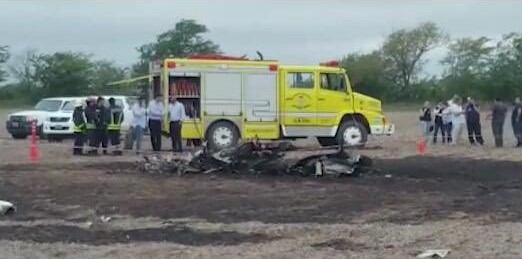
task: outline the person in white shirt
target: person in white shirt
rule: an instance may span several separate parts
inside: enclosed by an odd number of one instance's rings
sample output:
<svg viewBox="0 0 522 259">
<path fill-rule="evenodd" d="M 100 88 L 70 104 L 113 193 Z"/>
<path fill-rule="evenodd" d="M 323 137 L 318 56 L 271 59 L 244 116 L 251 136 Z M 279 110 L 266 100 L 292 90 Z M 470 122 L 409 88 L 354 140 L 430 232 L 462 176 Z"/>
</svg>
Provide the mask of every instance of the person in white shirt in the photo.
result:
<svg viewBox="0 0 522 259">
<path fill-rule="evenodd" d="M 135 142 L 136 144 L 136 153 L 139 154 L 141 149 L 141 144 L 144 131 L 146 125 L 147 109 L 146 111 L 145 99 L 141 96 L 138 101 L 133 105 L 132 110 L 133 116 L 132 127 L 132 140 L 131 149 Z"/>
<path fill-rule="evenodd" d="M 452 145 L 456 145 L 460 138 L 461 138 L 462 132 L 466 124 L 466 118 L 465 120 L 464 110 L 462 106 L 462 101 L 460 97 L 454 97 L 449 103 L 449 112 L 452 116 L 452 128 L 453 126 L 452 133 Z"/>
<path fill-rule="evenodd" d="M 152 147 L 154 151 L 161 151 L 161 140 L 162 124 L 161 124 L 164 114 L 164 108 L 161 95 L 157 95 L 155 99 L 150 102 L 148 111 L 149 125 L 150 134 Z"/>
<path fill-rule="evenodd" d="M 182 152 L 182 135 L 181 137 L 182 122 L 186 116 L 185 109 L 184 105 L 180 102 L 174 97 L 170 98 L 170 103 L 168 109 L 170 121 L 170 135 L 172 142 L 172 148 L 174 152 Z"/>
</svg>

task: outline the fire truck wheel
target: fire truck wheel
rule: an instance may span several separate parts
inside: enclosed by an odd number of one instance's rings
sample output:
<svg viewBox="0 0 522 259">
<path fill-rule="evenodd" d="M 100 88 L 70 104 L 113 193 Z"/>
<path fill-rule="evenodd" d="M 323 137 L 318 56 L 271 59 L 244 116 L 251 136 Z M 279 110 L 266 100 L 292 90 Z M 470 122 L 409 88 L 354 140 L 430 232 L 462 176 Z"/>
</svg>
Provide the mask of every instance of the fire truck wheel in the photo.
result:
<svg viewBox="0 0 522 259">
<path fill-rule="evenodd" d="M 337 138 L 338 144 L 342 144 L 347 147 L 360 147 L 364 146 L 367 141 L 368 133 L 365 128 L 362 124 L 358 122 L 353 120 L 344 121 L 339 129 L 337 133 Z"/>
<path fill-rule="evenodd" d="M 239 138 L 239 134 L 237 129 L 235 125 L 229 122 L 223 121 L 215 123 L 209 128 L 207 138 L 210 149 L 215 150 L 219 150 L 235 146 L 238 142 Z"/>
</svg>

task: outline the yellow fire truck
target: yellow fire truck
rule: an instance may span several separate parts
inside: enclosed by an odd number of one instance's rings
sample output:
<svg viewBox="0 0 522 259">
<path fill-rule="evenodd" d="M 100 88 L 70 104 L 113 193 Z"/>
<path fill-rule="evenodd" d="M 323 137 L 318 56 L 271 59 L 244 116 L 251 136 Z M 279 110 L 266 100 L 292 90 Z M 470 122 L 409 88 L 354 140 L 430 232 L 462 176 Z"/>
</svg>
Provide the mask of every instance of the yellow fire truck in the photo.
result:
<svg viewBox="0 0 522 259">
<path fill-rule="evenodd" d="M 321 145 L 330 145 L 343 144 L 349 146 L 357 146 L 364 145 L 369 134 L 378 135 L 391 135 L 394 131 L 394 125 L 389 122 L 383 113 L 380 100 L 352 91 L 348 78 L 344 70 L 333 63 L 322 64 L 317 66 L 298 66 L 282 65 L 275 61 L 196 57 L 181 59 L 174 58 L 150 63 L 151 77 L 150 97 L 163 95 L 165 108 L 168 104 L 169 97 L 174 96 L 185 105 L 187 117 L 182 124 L 182 138 L 187 139 L 207 139 L 209 147 L 216 149 L 226 148 L 235 144 L 241 139 L 276 140 L 286 138 L 293 139 L 307 137 L 316 137 Z M 168 132 L 168 123 L 164 123 L 164 130 Z"/>
</svg>

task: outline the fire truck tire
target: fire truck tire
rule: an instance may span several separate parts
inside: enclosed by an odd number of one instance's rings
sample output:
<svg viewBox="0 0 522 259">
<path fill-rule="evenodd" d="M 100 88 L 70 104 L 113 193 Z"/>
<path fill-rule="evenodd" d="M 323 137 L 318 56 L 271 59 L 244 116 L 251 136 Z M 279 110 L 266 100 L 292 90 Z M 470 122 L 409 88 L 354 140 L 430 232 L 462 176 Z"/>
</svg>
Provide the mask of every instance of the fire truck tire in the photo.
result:
<svg viewBox="0 0 522 259">
<path fill-rule="evenodd" d="M 220 121 L 210 125 L 212 126 L 208 129 L 207 136 L 208 145 L 211 150 L 219 150 L 235 146 L 238 142 L 239 138 L 239 133 L 237 127 L 232 123 L 225 121 Z"/>
<path fill-rule="evenodd" d="M 362 124 L 354 120 L 348 120 L 343 122 L 337 133 L 337 141 L 339 145 L 343 144 L 346 147 L 362 147 L 366 144 L 368 136 L 368 132 Z"/>
</svg>

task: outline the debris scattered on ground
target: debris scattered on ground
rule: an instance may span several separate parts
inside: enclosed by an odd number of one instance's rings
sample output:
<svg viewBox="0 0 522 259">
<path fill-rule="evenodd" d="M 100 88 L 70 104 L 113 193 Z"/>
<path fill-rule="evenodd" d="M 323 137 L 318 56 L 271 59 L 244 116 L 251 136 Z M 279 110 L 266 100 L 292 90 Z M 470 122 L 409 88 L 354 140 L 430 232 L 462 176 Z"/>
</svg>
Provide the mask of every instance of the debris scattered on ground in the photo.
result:
<svg viewBox="0 0 522 259">
<path fill-rule="evenodd" d="M 275 144 L 264 144 L 248 142 L 235 147 L 214 152 L 210 152 L 206 150 L 201 150 L 191 155 L 182 157 L 173 155 L 168 156 L 160 155 L 144 156 L 145 162 L 140 164 L 141 170 L 146 173 L 155 174 L 176 174 L 180 175 L 193 173 L 212 174 L 226 172 L 240 174 L 264 174 L 279 175 L 286 174 L 308 176 L 314 175 L 318 177 L 327 176 L 358 175 L 366 169 L 370 167 L 372 162 L 370 158 L 342 149 L 331 152 L 311 155 L 299 159 L 286 157 L 287 153 L 298 149 L 289 142 L 282 142 Z"/>
<path fill-rule="evenodd" d="M 0 200 L 0 215 L 4 215 L 7 216 L 15 213 L 16 209 L 14 205 L 11 203 L 6 201 Z"/>
<path fill-rule="evenodd" d="M 112 219 L 111 217 L 102 215 L 100 218 L 100 219 L 103 223 L 107 223 Z"/>
<path fill-rule="evenodd" d="M 448 249 L 429 249 L 431 250 L 427 250 L 421 253 L 416 256 L 418 258 L 443 258 L 447 256 L 449 254 L 450 250 Z"/>
</svg>

